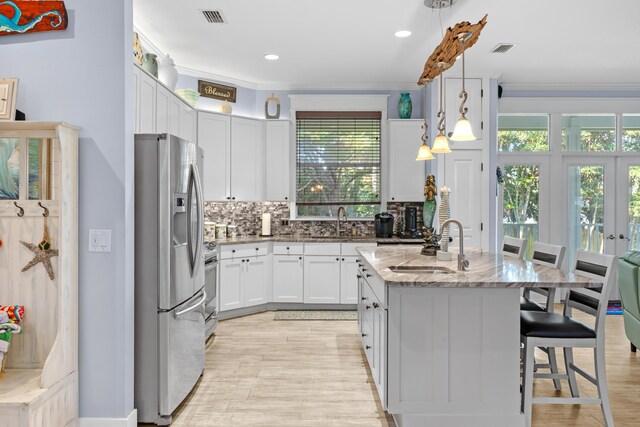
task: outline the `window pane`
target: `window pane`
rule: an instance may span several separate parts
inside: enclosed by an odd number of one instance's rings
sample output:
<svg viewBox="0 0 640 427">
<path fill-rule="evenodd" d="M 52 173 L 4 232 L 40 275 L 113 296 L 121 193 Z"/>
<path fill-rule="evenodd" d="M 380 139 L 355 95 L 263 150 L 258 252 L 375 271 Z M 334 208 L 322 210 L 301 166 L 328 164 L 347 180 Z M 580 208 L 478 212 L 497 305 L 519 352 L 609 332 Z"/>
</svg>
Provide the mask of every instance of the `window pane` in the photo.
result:
<svg viewBox="0 0 640 427">
<path fill-rule="evenodd" d="M 622 120 L 622 147 L 623 151 L 640 151 L 640 115 L 623 115 Z"/>
<path fill-rule="evenodd" d="M 503 189 L 503 235 L 527 240 L 527 247 L 524 257 L 530 260 L 534 241 L 538 240 L 539 232 L 539 183 L 540 169 L 539 165 L 505 165 L 503 169 L 504 178 Z"/>
<path fill-rule="evenodd" d="M 20 159 L 20 141 L 16 138 L 0 138 L 0 199 L 19 199 Z"/>
<path fill-rule="evenodd" d="M 577 248 L 592 252 L 603 253 L 604 247 L 603 233 L 604 213 L 604 165 L 576 165 L 569 167 L 569 228 L 570 238 L 568 250 L 571 259 Z"/>
<path fill-rule="evenodd" d="M 549 120 L 548 115 L 499 115 L 498 120 L 498 150 L 505 152 L 524 152 L 549 151 L 549 136 L 548 126 Z"/>
<path fill-rule="evenodd" d="M 564 151 L 616 151 L 615 134 L 615 115 L 562 115 L 562 142 Z"/>
<path fill-rule="evenodd" d="M 297 183 L 296 200 L 298 216 L 335 217 L 339 206 L 344 206 L 348 217 L 371 217 L 380 210 L 380 120 L 368 118 L 350 118 L 336 117 L 337 113 L 326 113 L 328 117 L 323 118 L 315 117 L 298 118 L 296 122 L 297 156 Z"/>
</svg>

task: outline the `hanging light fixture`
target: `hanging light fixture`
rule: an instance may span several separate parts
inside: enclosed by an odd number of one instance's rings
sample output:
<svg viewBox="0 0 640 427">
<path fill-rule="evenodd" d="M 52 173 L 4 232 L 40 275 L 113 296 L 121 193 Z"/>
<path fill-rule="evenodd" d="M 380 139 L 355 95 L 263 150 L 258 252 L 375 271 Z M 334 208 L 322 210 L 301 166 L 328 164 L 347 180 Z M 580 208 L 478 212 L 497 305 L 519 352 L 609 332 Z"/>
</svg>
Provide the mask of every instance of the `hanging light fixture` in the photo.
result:
<svg viewBox="0 0 640 427">
<path fill-rule="evenodd" d="M 431 160 L 435 159 L 430 148 L 429 147 L 426 141 L 427 139 L 427 130 L 428 126 L 425 118 L 425 123 L 421 126 L 424 131 L 421 137 L 422 141 L 422 144 L 419 149 L 418 155 L 415 161 L 427 160 Z"/>
<path fill-rule="evenodd" d="M 461 116 L 455 126 L 454 131 L 450 138 L 453 141 L 470 141 L 477 140 L 473 133 L 470 122 L 465 115 L 469 109 L 465 105 L 468 95 L 465 89 L 465 48 L 464 44 L 465 40 L 471 36 L 471 32 L 462 32 L 457 35 L 458 39 L 462 47 L 462 89 L 458 97 L 462 99 L 459 109 Z"/>
<path fill-rule="evenodd" d="M 444 126 L 445 116 L 445 112 L 443 106 L 443 70 L 449 67 L 449 64 L 440 61 L 437 66 L 441 71 L 440 77 L 439 94 L 439 110 L 437 115 L 438 119 L 438 130 L 439 132 L 434 141 L 431 151 L 434 153 L 442 154 L 451 153 L 448 141 L 444 133 L 445 125 Z"/>
</svg>

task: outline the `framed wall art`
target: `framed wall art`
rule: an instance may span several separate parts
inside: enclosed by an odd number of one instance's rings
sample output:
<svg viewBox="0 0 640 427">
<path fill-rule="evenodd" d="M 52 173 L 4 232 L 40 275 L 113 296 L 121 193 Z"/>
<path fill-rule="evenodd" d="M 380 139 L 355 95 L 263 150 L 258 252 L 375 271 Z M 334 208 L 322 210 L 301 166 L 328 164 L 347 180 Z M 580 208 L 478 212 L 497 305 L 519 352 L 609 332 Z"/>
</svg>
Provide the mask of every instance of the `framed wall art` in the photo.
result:
<svg viewBox="0 0 640 427">
<path fill-rule="evenodd" d="M 0 78 L 0 120 L 14 120 L 16 112 L 16 105 L 18 81 L 18 78 Z"/>
</svg>

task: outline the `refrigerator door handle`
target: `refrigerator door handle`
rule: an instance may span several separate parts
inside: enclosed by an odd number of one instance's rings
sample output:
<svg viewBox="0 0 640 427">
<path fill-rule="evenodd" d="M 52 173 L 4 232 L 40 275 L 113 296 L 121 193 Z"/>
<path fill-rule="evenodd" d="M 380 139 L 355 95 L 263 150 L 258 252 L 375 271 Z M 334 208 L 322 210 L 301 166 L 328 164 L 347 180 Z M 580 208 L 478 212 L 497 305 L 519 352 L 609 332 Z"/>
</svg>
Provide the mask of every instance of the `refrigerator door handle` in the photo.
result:
<svg viewBox="0 0 640 427">
<path fill-rule="evenodd" d="M 192 306 L 180 311 L 176 311 L 174 315 L 176 319 L 177 318 L 180 317 L 192 311 L 196 310 L 196 309 L 204 304 L 207 298 L 206 291 L 203 290 L 203 295 L 200 301 L 199 301 L 195 304 Z"/>
<path fill-rule="evenodd" d="M 197 262 L 199 258 L 200 260 L 202 249 L 203 251 L 201 238 L 203 225 L 203 205 L 201 189 L 197 168 L 197 165 L 191 164 L 188 189 L 187 213 L 188 229 L 188 234 L 187 238 L 188 242 L 188 250 L 190 261 L 191 273 L 192 278 L 197 270 Z M 197 236 L 192 235 L 192 229 L 190 225 L 192 218 L 193 212 L 191 208 L 192 204 L 192 190 L 195 185 L 195 187 L 197 206 Z M 194 251 L 194 238 L 195 236 L 195 254 Z"/>
<path fill-rule="evenodd" d="M 196 261 L 202 258 L 204 234 L 204 203 L 202 187 L 198 165 L 194 163 L 193 165 L 194 181 L 196 186 L 196 190 L 198 203 L 198 229 L 197 252 Z M 193 270 L 197 270 L 195 266 Z"/>
</svg>

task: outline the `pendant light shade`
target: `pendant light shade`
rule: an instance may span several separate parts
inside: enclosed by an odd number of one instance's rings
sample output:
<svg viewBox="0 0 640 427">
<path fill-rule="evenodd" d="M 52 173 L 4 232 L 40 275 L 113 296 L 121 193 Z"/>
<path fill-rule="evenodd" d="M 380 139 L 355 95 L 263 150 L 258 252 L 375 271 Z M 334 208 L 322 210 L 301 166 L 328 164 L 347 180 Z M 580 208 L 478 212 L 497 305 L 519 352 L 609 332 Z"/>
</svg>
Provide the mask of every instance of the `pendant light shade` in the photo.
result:
<svg viewBox="0 0 640 427">
<path fill-rule="evenodd" d="M 416 159 L 416 161 L 427 160 L 431 160 L 435 159 L 430 148 L 429 147 L 426 143 L 423 143 L 420 147 L 418 155 Z"/>
<path fill-rule="evenodd" d="M 441 131 L 435 139 L 433 145 L 432 150 L 431 148 L 432 153 L 442 154 L 451 153 L 451 150 L 449 146 L 448 141 L 445 135 Z"/>
<path fill-rule="evenodd" d="M 450 138 L 451 140 L 456 141 L 472 141 L 476 140 L 472 130 L 471 124 L 467 118 L 463 116 L 457 121 L 455 126 L 454 131 Z"/>
<path fill-rule="evenodd" d="M 428 127 L 425 119 L 425 123 L 421 126 L 424 131 L 421 137 L 422 143 L 419 149 L 418 155 L 415 161 L 427 160 L 431 160 L 435 159 L 430 148 L 429 147 L 426 141 L 428 136 L 426 136 Z"/>
</svg>

